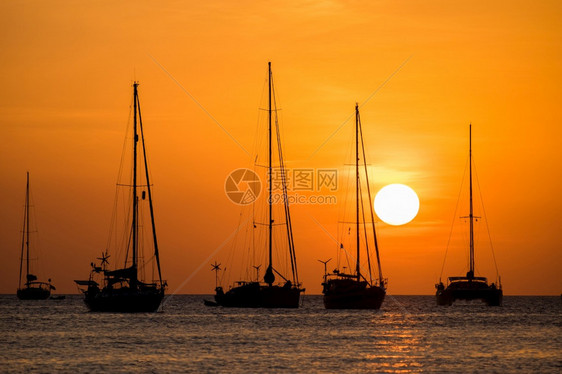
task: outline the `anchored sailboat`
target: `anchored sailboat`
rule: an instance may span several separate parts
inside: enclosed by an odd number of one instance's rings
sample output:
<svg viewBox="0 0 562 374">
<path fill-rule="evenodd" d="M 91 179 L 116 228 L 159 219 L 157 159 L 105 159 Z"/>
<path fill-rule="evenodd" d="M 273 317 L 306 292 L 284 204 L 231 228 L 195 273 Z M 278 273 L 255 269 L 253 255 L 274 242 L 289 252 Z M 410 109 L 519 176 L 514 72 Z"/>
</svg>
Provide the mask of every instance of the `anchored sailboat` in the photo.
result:
<svg viewBox="0 0 562 374">
<path fill-rule="evenodd" d="M 75 281 L 78 285 L 86 288 L 81 290 L 85 296 L 84 300 L 90 311 L 111 312 L 152 312 L 158 309 L 165 293 L 166 283 L 162 279 L 157 238 L 156 234 L 150 177 L 145 147 L 145 143 L 138 91 L 138 84 L 136 81 L 133 85 L 133 160 L 132 183 L 125 185 L 118 183 L 118 187 L 127 187 L 131 189 L 130 197 L 129 214 L 125 221 L 131 224 L 124 234 L 121 250 L 126 251 L 124 267 L 113 270 L 107 269 L 109 255 L 106 250 L 99 259 L 101 262 L 99 266 L 93 263 L 89 279 Z M 158 280 L 149 282 L 144 281 L 141 276 L 144 272 L 147 261 L 143 261 L 143 232 L 142 227 L 147 227 L 141 223 L 141 204 L 147 200 L 150 216 L 149 225 L 151 229 L 146 236 L 151 238 L 153 255 L 150 260 L 155 260 Z M 139 153 L 142 153 L 142 162 L 139 167 Z M 101 285 L 96 279 L 101 277 Z M 138 169 L 145 169 L 143 173 Z"/>
<path fill-rule="evenodd" d="M 473 204 L 472 156 L 471 124 L 469 127 L 469 191 L 470 205 L 468 218 L 470 226 L 469 243 L 469 271 L 463 276 L 449 277 L 447 287 L 441 281 L 435 285 L 436 289 L 436 300 L 438 305 L 451 305 L 457 299 L 468 300 L 480 299 L 490 306 L 502 306 L 503 293 L 501 283 L 501 279 L 498 286 L 494 283 L 488 284 L 486 277 L 476 277 L 475 272 L 474 249 L 474 222 L 475 218 Z"/>
<path fill-rule="evenodd" d="M 271 67 L 271 61 L 268 65 L 268 176 L 268 237 L 267 241 L 268 251 L 268 263 L 262 283 L 259 279 L 251 281 L 238 281 L 226 293 L 221 286 L 216 286 L 215 303 L 206 300 L 205 305 L 218 305 L 226 307 L 284 308 L 296 308 L 300 306 L 300 294 L 304 291 L 298 278 L 296 259 L 287 192 L 286 177 L 286 171 L 283 161 L 279 128 L 277 118 L 273 121 L 273 115 L 277 116 L 277 110 L 272 101 L 274 97 L 273 79 Z M 273 193 L 272 180 L 272 134 L 274 130 L 277 137 L 279 166 L 283 195 L 283 207 L 285 223 L 289 254 L 291 265 L 291 277 L 284 276 L 273 266 L 274 221 L 272 191 Z M 282 282 L 277 284 L 275 274 L 282 278 Z M 259 275 L 259 265 L 254 267 Z M 218 271 L 218 265 L 212 269 Z"/>
<path fill-rule="evenodd" d="M 355 110 L 355 197 L 356 202 L 355 211 L 355 236 L 356 256 L 355 273 L 349 273 L 341 272 L 338 268 L 329 275 L 325 270 L 323 286 L 324 304 L 327 309 L 380 309 L 386 293 L 386 282 L 383 278 L 374 221 L 373 201 L 371 197 L 362 131 L 358 105 L 356 103 Z M 365 219 L 365 209 L 369 210 L 372 227 L 372 240 L 376 255 L 379 279 L 373 280 L 369 250 L 369 242 L 367 232 L 367 223 Z M 366 250 L 368 266 L 368 278 L 361 272 L 361 226 L 363 226 L 364 245 Z M 369 204 L 365 208 L 361 190 L 360 159 L 364 166 L 364 175 Z M 343 243 L 339 247 L 343 250 Z M 361 143 L 361 153 L 359 145 Z"/>
<path fill-rule="evenodd" d="M 19 280 L 19 286 L 17 292 L 17 297 L 22 300 L 41 300 L 50 298 L 51 290 L 55 290 L 55 288 L 51 283 L 50 279 L 46 282 L 37 281 L 38 277 L 30 272 L 30 199 L 29 174 L 27 171 L 26 195 L 25 202 L 24 221 L 23 225 L 20 263 Z M 24 257 L 25 253 L 25 281 L 22 288 L 22 276 Z"/>
</svg>

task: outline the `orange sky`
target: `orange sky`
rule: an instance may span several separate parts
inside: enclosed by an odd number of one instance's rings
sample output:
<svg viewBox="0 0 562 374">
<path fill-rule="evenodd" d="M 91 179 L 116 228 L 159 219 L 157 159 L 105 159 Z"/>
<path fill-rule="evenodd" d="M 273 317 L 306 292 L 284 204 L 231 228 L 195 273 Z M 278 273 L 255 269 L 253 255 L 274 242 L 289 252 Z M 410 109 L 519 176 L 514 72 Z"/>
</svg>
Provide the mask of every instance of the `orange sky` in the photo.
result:
<svg viewBox="0 0 562 374">
<path fill-rule="evenodd" d="M 559 1 L 460 2 L 438 1 L 392 1 L 256 2 L 252 1 L 172 2 L 154 9 L 153 2 L 47 2 L 12 1 L 0 3 L 0 249 L 0 293 L 14 293 L 17 288 L 22 214 L 25 191 L 25 171 L 30 170 L 39 234 L 42 276 L 50 276 L 61 293 L 77 292 L 72 280 L 87 277 L 90 263 L 106 245 L 115 185 L 128 116 L 134 78 L 142 83 L 139 89 L 152 172 L 163 272 L 172 293 L 212 293 L 215 284 L 209 263 L 227 257 L 228 246 L 206 260 L 237 227 L 239 211 L 224 195 L 224 181 L 230 170 L 251 165 L 251 160 L 177 84 L 181 84 L 244 148 L 252 149 L 268 60 L 272 62 L 282 115 L 285 154 L 290 168 L 344 168 L 351 121 L 318 150 L 320 146 L 353 112 L 354 103 L 359 101 L 375 191 L 390 183 L 405 183 L 419 193 L 421 213 L 406 226 L 379 225 L 383 267 L 391 294 L 432 294 L 440 272 L 466 160 L 468 123 L 473 122 L 475 161 L 505 294 L 559 294 L 562 289 L 562 236 L 558 217 L 562 207 L 561 143 L 562 7 Z M 323 269 L 316 259 L 335 256 L 334 244 L 318 223 L 334 234 L 339 210 L 333 206 L 298 205 L 293 208 L 295 238 L 301 276 L 308 293 L 319 293 Z M 464 252 L 451 250 L 444 276 L 463 274 Z M 494 279 L 492 264 L 482 263 L 480 274 Z"/>
</svg>

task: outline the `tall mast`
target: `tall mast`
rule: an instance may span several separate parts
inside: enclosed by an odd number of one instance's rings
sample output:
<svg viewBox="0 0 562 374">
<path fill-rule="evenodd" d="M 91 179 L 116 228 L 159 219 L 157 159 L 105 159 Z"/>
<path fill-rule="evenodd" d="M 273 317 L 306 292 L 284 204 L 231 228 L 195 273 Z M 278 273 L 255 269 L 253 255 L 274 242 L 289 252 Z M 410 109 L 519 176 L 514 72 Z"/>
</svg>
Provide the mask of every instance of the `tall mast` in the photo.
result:
<svg viewBox="0 0 562 374">
<path fill-rule="evenodd" d="M 273 273 L 272 260 L 272 231 L 273 227 L 272 206 L 272 81 L 271 62 L 268 62 L 268 186 L 269 225 L 268 226 L 269 230 L 268 235 L 269 237 L 268 242 L 269 260 L 269 264 L 264 276 L 264 280 L 270 287 L 274 283 L 275 277 Z"/>
<path fill-rule="evenodd" d="M 29 228 L 30 224 L 29 219 L 30 215 L 29 213 L 30 209 L 29 208 L 29 172 L 27 172 L 26 196 L 26 230 L 25 228 L 26 234 L 26 274 L 30 274 L 29 267 L 29 232 L 30 232 Z"/>
<path fill-rule="evenodd" d="M 359 282 L 361 277 L 360 272 L 360 233 L 359 210 L 359 153 L 359 112 L 358 105 L 356 102 L 355 111 L 355 116 L 356 148 L 356 205 L 356 245 L 357 253 L 356 258 L 357 260 L 356 265 L 356 269 L 357 281 Z"/>
<path fill-rule="evenodd" d="M 271 80 L 272 76 L 271 69 L 271 62 L 268 62 L 268 149 L 269 155 L 268 153 L 269 194 L 268 198 L 269 212 L 269 267 L 272 268 L 272 226 L 273 222 L 272 217 L 272 93 Z"/>
<path fill-rule="evenodd" d="M 138 141 L 137 122 L 137 100 L 138 90 L 137 92 L 138 82 L 134 82 L 133 86 L 134 88 L 134 120 L 133 153 L 133 206 L 132 229 L 132 266 L 134 269 L 134 278 L 131 282 L 136 283 L 137 279 L 137 265 L 138 225 L 137 221 L 138 219 L 138 207 L 137 184 L 137 145 Z"/>
<path fill-rule="evenodd" d="M 474 275 L 474 242 L 473 223 L 474 219 L 473 210 L 473 195 L 472 172 L 472 160 L 471 137 L 471 123 L 469 126 L 469 167 L 470 189 L 470 210 L 469 214 L 470 226 L 470 277 L 472 278 Z"/>
</svg>

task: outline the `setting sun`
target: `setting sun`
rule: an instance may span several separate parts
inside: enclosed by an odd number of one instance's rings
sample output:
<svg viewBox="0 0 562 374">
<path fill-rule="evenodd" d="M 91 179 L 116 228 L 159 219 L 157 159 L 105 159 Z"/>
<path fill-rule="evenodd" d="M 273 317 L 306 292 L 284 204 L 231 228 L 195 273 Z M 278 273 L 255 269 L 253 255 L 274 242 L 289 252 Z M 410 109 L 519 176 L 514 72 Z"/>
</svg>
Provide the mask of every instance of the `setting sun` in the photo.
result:
<svg viewBox="0 0 562 374">
<path fill-rule="evenodd" d="M 380 219 L 386 223 L 392 225 L 402 225 L 407 223 L 415 218 L 419 210 L 419 200 L 417 195 L 414 190 L 407 186 L 402 184 L 391 184 L 382 188 L 377 194 L 374 201 L 375 212 Z"/>
</svg>

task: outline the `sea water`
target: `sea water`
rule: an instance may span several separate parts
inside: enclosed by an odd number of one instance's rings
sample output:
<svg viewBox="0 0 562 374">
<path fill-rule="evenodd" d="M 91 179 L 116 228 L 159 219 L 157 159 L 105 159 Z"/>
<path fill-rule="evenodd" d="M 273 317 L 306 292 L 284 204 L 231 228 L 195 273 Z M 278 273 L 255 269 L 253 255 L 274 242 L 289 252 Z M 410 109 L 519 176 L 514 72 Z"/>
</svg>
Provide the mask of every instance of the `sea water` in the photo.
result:
<svg viewBox="0 0 562 374">
<path fill-rule="evenodd" d="M 212 297 L 197 295 L 176 295 L 167 297 L 162 312 L 147 314 L 92 313 L 88 311 L 79 295 L 68 295 L 65 300 L 21 301 L 13 295 L 1 295 L 0 300 L 0 372 L 52 372 L 83 373 L 98 372 L 125 373 L 230 372 L 253 373 L 297 372 L 385 372 L 396 373 L 429 372 L 463 373 L 470 372 L 499 372 L 560 373 L 562 369 L 561 301 L 559 297 L 539 297 L 505 296 L 503 307 L 489 307 L 480 303 L 458 303 L 450 307 L 437 306 L 433 296 L 387 296 L 381 310 L 324 310 L 321 296 L 305 296 L 303 308 L 290 310 L 241 309 L 203 306 L 203 299 Z"/>
</svg>

